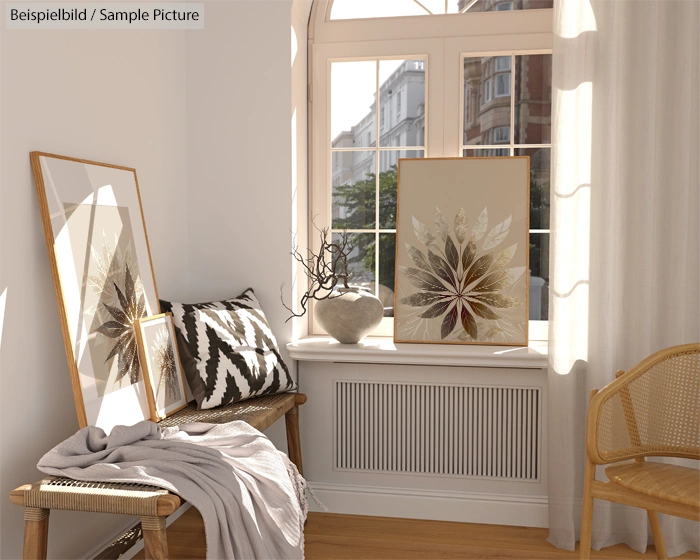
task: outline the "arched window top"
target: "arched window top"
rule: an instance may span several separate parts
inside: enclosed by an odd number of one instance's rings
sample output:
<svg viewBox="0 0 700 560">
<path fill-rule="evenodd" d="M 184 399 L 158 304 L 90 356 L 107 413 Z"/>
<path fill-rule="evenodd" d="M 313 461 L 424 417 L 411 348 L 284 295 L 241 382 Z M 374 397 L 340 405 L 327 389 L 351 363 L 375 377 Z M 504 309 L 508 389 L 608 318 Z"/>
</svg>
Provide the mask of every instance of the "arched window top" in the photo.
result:
<svg viewBox="0 0 700 560">
<path fill-rule="evenodd" d="M 554 0 L 333 0 L 330 12 L 330 20 L 342 20 L 392 17 L 458 14 L 481 12 L 504 11 L 551 8 Z"/>
</svg>

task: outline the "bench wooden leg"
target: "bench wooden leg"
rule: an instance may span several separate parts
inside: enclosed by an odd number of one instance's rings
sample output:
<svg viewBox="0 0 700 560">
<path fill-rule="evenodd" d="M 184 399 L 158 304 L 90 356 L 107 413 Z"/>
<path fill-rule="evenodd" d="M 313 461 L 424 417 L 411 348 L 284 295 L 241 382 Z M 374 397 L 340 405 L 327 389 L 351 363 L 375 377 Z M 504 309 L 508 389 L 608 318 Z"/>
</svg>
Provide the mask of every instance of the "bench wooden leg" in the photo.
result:
<svg viewBox="0 0 700 560">
<path fill-rule="evenodd" d="M 47 554 L 49 519 L 50 510 L 42 508 L 25 507 L 25 522 L 24 541 L 23 556 L 24 560 L 46 560 Z"/>
<path fill-rule="evenodd" d="M 298 406 L 296 405 L 285 414 L 285 420 L 287 436 L 288 451 L 290 460 L 295 464 L 300 474 L 303 476 L 303 469 L 299 430 L 298 415 Z"/>
<path fill-rule="evenodd" d="M 166 526 L 166 517 L 151 517 L 145 516 L 141 518 L 141 523 L 144 539 L 145 560 L 168 560 L 168 550 Z"/>
</svg>

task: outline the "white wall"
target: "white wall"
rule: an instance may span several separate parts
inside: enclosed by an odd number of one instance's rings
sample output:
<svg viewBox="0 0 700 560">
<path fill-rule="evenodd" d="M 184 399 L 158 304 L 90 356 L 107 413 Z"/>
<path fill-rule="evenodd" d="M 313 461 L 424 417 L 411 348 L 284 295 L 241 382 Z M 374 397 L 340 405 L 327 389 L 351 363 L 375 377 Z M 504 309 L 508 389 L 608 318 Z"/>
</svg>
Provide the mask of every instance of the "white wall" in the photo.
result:
<svg viewBox="0 0 700 560">
<path fill-rule="evenodd" d="M 294 364 L 287 359 L 285 345 L 292 339 L 292 324 L 280 302 L 280 284 L 290 285 L 293 276 L 290 249 L 293 209 L 291 129 L 291 0 L 238 0 L 206 3 L 206 31 L 189 33 L 187 38 L 188 208 L 189 247 L 188 260 L 191 271 L 190 301 L 203 301 L 232 297 L 252 286 L 273 328 L 284 357 L 291 368 Z M 266 433 L 280 449 L 287 450 L 283 422 L 277 422 Z"/>
<path fill-rule="evenodd" d="M 8 496 L 12 488 L 41 478 L 34 465 L 46 451 L 76 431 L 78 427 L 35 189 L 29 163 L 29 151 L 38 150 L 135 167 L 138 175 L 159 293 L 176 298 L 186 298 L 189 272 L 186 262 L 187 217 L 185 86 L 185 36 L 182 32 L 92 31 L 7 31 L 2 20 L 0 36 L 0 292 L 7 289 L 6 310 L 0 352 L 0 526 L 2 530 L 0 558 L 21 558 L 23 510 L 10 504 Z M 129 520 L 120 516 L 100 516 L 55 511 L 51 514 L 49 555 L 54 558 L 79 558 L 110 537 Z"/>
</svg>

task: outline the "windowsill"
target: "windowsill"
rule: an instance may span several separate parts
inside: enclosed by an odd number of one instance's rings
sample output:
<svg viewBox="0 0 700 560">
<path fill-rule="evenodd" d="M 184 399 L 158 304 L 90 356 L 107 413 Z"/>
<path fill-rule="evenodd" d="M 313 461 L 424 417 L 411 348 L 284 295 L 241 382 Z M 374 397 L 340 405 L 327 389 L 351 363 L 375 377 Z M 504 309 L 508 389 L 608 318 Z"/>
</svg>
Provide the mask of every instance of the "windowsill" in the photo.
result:
<svg viewBox="0 0 700 560">
<path fill-rule="evenodd" d="M 302 361 L 312 361 L 416 365 L 515 368 L 536 369 L 547 368 L 547 342 L 531 342 L 530 347 L 423 344 L 394 343 L 391 337 L 369 337 L 356 344 L 342 344 L 331 338 L 321 336 L 304 338 L 286 346 L 291 358 Z"/>
</svg>

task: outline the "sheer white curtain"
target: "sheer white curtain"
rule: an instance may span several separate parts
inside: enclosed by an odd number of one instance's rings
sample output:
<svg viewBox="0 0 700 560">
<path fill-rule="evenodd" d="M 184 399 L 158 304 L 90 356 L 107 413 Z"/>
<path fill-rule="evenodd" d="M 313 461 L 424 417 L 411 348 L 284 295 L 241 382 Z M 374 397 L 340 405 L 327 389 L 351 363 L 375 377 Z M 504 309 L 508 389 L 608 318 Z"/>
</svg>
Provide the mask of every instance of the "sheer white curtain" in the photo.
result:
<svg viewBox="0 0 700 560">
<path fill-rule="evenodd" d="M 664 346 L 700 341 L 700 1 L 667 0 L 556 0 L 554 14 L 553 107 L 552 222 L 550 289 L 550 354 L 548 393 L 550 543 L 572 551 L 579 536 L 584 450 L 585 417 L 589 391 L 613 380 L 615 370 L 628 368 Z M 595 549 L 623 542 L 642 553 L 651 537 L 645 511 L 596 500 L 592 545 Z M 700 549 L 699 527 L 695 522 L 660 515 L 669 556 Z"/>
</svg>

